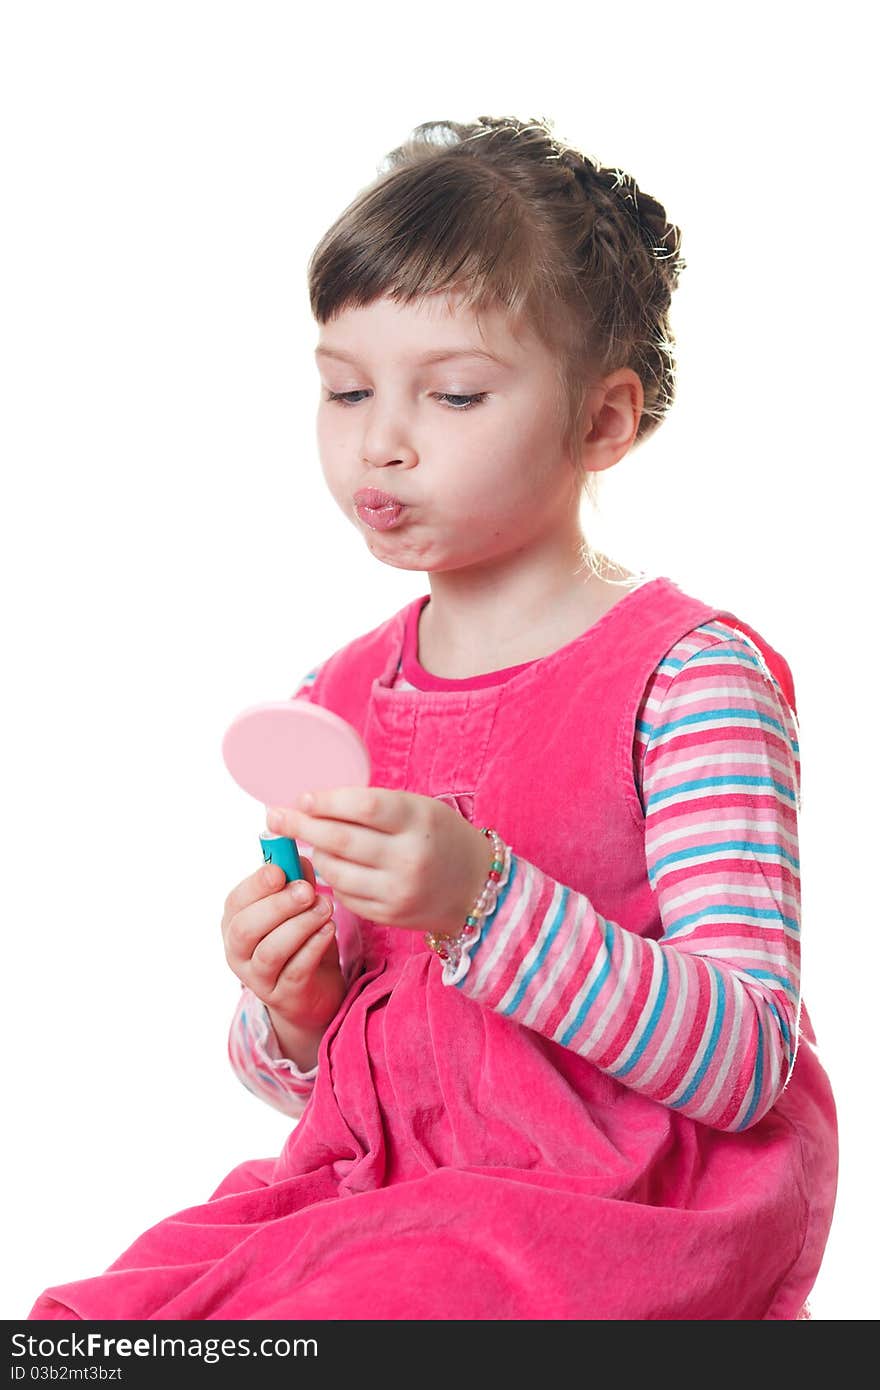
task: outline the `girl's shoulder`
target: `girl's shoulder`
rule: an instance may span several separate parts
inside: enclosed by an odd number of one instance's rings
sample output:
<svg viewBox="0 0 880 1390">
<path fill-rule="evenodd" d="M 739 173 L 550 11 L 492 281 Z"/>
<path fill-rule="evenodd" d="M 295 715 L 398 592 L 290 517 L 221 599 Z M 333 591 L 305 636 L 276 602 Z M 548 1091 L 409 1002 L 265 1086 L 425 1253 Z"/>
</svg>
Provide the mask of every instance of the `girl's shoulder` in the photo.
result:
<svg viewBox="0 0 880 1390">
<path fill-rule="evenodd" d="M 371 629 L 346 642 L 314 665 L 301 679 L 291 698 L 310 698 L 313 690 L 341 668 L 374 671 L 380 670 L 393 648 L 402 643 L 407 612 L 417 600 L 410 600 L 401 608 Z"/>
<path fill-rule="evenodd" d="M 770 757 L 781 758 L 792 776 L 797 804 L 800 809 L 800 760 L 799 727 L 787 663 L 773 651 L 773 667 L 782 675 L 782 684 L 765 658 L 760 633 L 757 640 L 737 626 L 738 620 L 716 617 L 699 624 L 679 638 L 654 669 L 642 694 L 635 726 L 633 758 L 637 787 L 643 797 L 646 772 L 662 756 L 665 779 L 679 754 L 692 767 L 695 756 L 709 764 L 725 740 L 745 757 L 748 742 L 767 747 Z"/>
<path fill-rule="evenodd" d="M 721 688 L 726 680 L 748 679 L 757 686 L 769 684 L 788 711 L 794 714 L 793 683 L 788 665 L 760 634 L 734 616 L 714 616 L 699 624 L 681 636 L 664 655 L 651 674 L 643 696 L 643 704 L 651 700 L 656 704 L 670 694 L 698 684 Z M 774 659 L 771 665 L 767 658 L 768 651 Z"/>
</svg>

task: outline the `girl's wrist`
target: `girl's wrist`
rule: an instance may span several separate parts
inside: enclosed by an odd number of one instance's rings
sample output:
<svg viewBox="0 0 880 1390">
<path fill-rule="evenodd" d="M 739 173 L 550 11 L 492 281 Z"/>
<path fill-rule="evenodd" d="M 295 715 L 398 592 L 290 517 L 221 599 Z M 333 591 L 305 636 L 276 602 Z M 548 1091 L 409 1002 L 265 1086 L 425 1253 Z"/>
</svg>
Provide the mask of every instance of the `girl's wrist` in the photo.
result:
<svg viewBox="0 0 880 1390">
<path fill-rule="evenodd" d="M 312 1070 L 316 1064 L 321 1041 L 326 1030 L 326 1025 L 319 1028 L 309 1028 L 294 1024 L 284 1019 L 267 1004 L 266 1008 L 270 1023 L 274 1031 L 282 1054 L 294 1063 L 300 1071 L 306 1072 Z"/>
<path fill-rule="evenodd" d="M 498 893 L 509 877 L 511 850 L 492 827 L 484 827 L 479 831 L 480 837 L 477 877 L 471 882 L 479 884 L 468 898 L 468 906 L 458 916 L 456 923 L 449 930 L 425 933 L 426 944 L 439 956 L 447 970 L 456 970 L 463 956 L 478 940 L 485 919 L 496 909 Z"/>
</svg>

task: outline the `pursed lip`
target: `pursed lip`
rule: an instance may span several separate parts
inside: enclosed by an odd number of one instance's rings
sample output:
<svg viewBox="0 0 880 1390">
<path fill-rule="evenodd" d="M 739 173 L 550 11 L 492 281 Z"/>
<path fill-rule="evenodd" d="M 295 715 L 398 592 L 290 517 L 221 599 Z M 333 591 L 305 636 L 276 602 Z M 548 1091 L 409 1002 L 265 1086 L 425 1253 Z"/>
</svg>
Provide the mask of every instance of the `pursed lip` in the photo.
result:
<svg viewBox="0 0 880 1390">
<path fill-rule="evenodd" d="M 402 506 L 407 505 L 398 498 L 392 495 L 373 488 L 365 488 L 355 492 L 353 496 L 354 501 L 357 506 L 375 509 L 393 505 Z"/>
</svg>

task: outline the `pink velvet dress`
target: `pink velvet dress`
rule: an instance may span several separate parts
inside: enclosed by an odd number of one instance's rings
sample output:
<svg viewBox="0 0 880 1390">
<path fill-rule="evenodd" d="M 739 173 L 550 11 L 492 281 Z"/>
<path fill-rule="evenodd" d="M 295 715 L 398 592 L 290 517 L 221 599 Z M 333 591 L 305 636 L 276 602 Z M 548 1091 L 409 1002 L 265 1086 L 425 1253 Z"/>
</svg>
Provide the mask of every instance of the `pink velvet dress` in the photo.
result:
<svg viewBox="0 0 880 1390">
<path fill-rule="evenodd" d="M 197 1319 L 796 1319 L 817 1274 L 832 1217 L 838 1165 L 834 1103 L 805 1012 L 794 1069 L 779 1099 L 758 1122 L 737 1132 L 711 1127 L 640 1093 L 572 1049 L 443 983 L 441 963 L 418 934 L 360 921 L 365 964 L 322 1042 L 313 1094 L 278 1158 L 247 1161 L 230 1172 L 208 1201 L 172 1215 L 144 1233 L 104 1274 L 49 1289 L 37 1300 L 30 1317 Z M 678 638 L 720 613 L 752 635 L 784 689 L 791 676 L 783 659 L 747 626 L 659 578 L 629 594 L 581 636 L 502 683 L 446 692 L 393 689 L 407 609 L 340 650 L 321 667 L 312 699 L 344 716 L 361 732 L 370 751 L 374 784 L 445 798 L 477 825 L 493 825 L 519 856 L 598 906 L 605 920 L 655 941 L 661 932 L 656 897 L 646 875 L 643 814 L 631 779 L 634 720 L 649 675 Z"/>
</svg>

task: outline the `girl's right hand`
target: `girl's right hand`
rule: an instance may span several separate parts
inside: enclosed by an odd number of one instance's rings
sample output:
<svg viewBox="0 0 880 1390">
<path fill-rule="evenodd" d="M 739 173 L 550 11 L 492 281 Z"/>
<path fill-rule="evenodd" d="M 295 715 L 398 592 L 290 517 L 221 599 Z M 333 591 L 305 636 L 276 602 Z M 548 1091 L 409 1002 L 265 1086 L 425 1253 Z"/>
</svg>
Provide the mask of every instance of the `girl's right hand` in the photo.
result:
<svg viewBox="0 0 880 1390">
<path fill-rule="evenodd" d="M 236 975 L 267 1007 L 283 1051 L 303 1069 L 313 1067 L 319 1041 L 342 1001 L 346 988 L 339 961 L 331 904 L 315 890 L 315 874 L 310 859 L 301 856 L 305 879 L 285 883 L 283 869 L 268 862 L 236 886 L 226 900 L 221 926 L 227 963 Z"/>
</svg>

